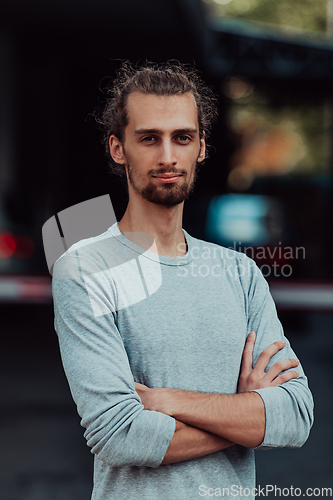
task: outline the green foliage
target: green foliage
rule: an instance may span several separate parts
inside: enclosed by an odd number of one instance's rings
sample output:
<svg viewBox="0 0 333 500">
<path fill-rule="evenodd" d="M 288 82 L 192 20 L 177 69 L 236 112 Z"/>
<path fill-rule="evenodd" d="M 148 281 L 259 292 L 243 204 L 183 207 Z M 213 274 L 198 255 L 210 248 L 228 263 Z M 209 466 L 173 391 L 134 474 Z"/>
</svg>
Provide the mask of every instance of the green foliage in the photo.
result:
<svg viewBox="0 0 333 500">
<path fill-rule="evenodd" d="M 204 0 L 206 4 L 213 9 L 216 16 L 229 16 L 249 20 L 275 24 L 300 29 L 321 32 L 325 32 L 327 23 L 327 0 Z"/>
</svg>

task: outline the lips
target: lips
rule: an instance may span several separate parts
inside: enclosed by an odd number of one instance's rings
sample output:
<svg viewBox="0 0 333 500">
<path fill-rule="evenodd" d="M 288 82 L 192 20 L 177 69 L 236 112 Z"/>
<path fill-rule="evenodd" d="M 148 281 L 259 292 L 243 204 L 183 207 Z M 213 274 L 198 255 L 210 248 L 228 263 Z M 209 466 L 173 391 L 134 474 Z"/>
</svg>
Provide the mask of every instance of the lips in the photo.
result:
<svg viewBox="0 0 333 500">
<path fill-rule="evenodd" d="M 174 182 L 182 175 L 178 174 L 174 174 L 172 173 L 170 174 L 164 174 L 153 176 L 155 178 L 159 181 L 165 183 L 169 183 Z"/>
</svg>

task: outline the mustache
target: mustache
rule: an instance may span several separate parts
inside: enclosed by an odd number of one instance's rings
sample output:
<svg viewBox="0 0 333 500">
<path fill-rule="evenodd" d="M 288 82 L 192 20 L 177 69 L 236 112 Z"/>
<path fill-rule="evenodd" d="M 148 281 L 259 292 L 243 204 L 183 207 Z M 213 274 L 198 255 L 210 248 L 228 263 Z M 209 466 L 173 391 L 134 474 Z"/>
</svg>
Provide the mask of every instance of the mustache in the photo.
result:
<svg viewBox="0 0 333 500">
<path fill-rule="evenodd" d="M 186 174 L 186 171 L 184 170 L 174 168 L 176 167 L 172 167 L 169 169 L 164 168 L 156 169 L 151 169 L 148 173 L 148 175 L 160 175 L 172 173 L 178 175 L 182 175 Z"/>
</svg>

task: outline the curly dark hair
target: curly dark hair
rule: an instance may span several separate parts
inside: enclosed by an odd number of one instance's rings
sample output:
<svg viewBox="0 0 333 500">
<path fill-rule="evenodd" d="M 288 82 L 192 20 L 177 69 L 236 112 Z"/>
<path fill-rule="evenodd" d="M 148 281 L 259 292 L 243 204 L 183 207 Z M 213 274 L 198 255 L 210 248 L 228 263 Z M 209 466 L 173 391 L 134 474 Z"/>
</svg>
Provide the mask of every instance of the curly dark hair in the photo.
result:
<svg viewBox="0 0 333 500">
<path fill-rule="evenodd" d="M 117 71 L 117 76 L 106 90 L 107 98 L 103 111 L 95 117 L 103 132 L 102 141 L 105 147 L 106 153 L 112 167 L 111 171 L 123 178 L 126 177 L 124 166 L 114 162 L 110 154 L 109 143 L 110 136 L 114 134 L 122 143 L 124 139 L 124 130 L 128 123 L 127 102 L 130 94 L 137 91 L 147 94 L 152 94 L 160 96 L 182 94 L 189 92 L 193 95 L 197 106 L 200 137 L 209 135 L 212 124 L 217 117 L 217 99 L 214 93 L 199 76 L 197 71 L 176 61 L 171 61 L 161 64 L 152 63 L 148 62 L 141 66 L 136 66 L 127 61 L 122 64 L 121 69 Z"/>
</svg>

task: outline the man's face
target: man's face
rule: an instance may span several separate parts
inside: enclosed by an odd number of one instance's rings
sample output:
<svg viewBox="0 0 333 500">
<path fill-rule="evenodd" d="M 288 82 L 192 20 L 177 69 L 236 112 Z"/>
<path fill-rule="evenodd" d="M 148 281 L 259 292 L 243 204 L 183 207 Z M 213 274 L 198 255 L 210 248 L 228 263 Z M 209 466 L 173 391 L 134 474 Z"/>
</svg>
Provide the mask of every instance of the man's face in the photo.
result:
<svg viewBox="0 0 333 500">
<path fill-rule="evenodd" d="M 159 205 L 174 206 L 184 201 L 188 196 L 194 185 L 197 164 L 204 159 L 205 149 L 205 141 L 199 137 L 199 130 L 196 105 L 193 97 L 190 93 L 168 96 L 159 96 L 134 92 L 129 96 L 127 107 L 129 122 L 125 129 L 124 140 L 123 144 L 118 148 L 121 158 L 113 158 L 119 163 L 123 163 L 126 167 L 129 186 L 129 195 L 136 193 L 146 200 Z"/>
</svg>

